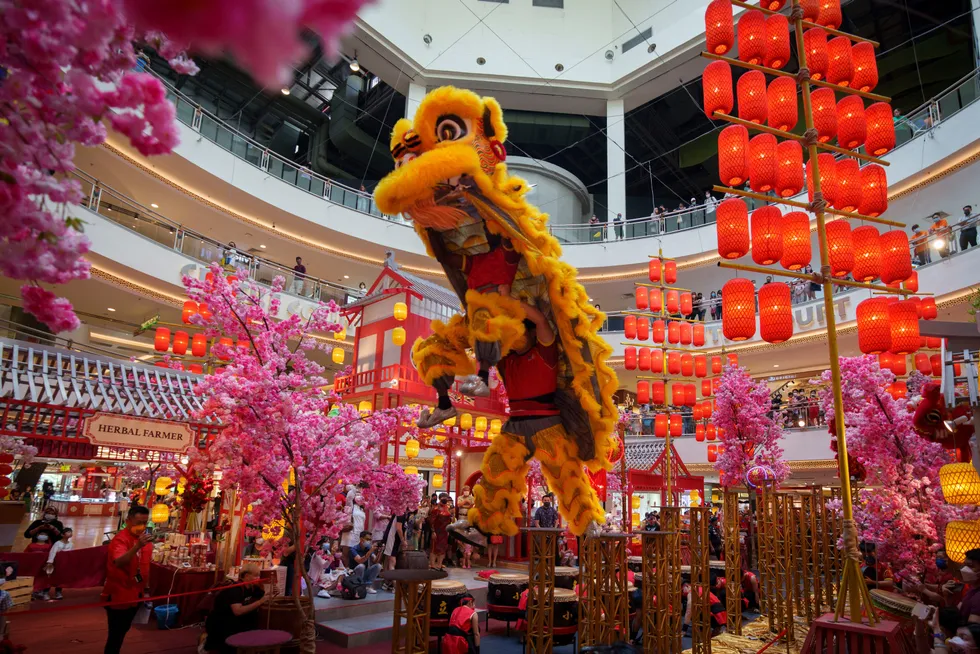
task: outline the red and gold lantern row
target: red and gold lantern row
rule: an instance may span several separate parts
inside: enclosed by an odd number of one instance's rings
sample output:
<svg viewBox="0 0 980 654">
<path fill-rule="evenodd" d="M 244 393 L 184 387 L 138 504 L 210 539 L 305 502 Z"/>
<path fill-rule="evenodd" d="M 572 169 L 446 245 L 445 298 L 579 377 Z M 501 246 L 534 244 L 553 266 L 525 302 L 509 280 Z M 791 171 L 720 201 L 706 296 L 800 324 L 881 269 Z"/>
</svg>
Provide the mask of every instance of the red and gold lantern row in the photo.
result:
<svg viewBox="0 0 980 654">
<path fill-rule="evenodd" d="M 187 352 L 189 341 L 188 333 L 183 331 L 178 331 L 174 333 L 173 348 L 173 353 L 177 355 L 183 355 Z"/>
<path fill-rule="evenodd" d="M 840 0 L 819 0 L 819 11 L 816 22 L 819 24 L 836 30 L 841 26 L 842 20 L 842 13 Z"/>
<path fill-rule="evenodd" d="M 728 63 L 721 61 L 714 61 L 705 68 L 702 79 L 704 112 L 709 119 L 714 119 L 714 112 L 717 111 L 731 115 L 734 106 L 734 99 L 731 67 Z"/>
<path fill-rule="evenodd" d="M 701 378 L 705 378 L 707 375 L 707 359 L 706 355 L 696 355 L 694 363 L 694 372 L 696 377 Z"/>
<path fill-rule="evenodd" d="M 798 121 L 797 85 L 793 78 L 778 77 L 769 84 L 767 91 L 767 99 L 768 121 L 770 126 L 776 129 L 787 131 L 792 130 Z"/>
<path fill-rule="evenodd" d="M 670 433 L 671 437 L 680 437 L 682 434 L 682 416 L 678 413 L 671 413 L 669 421 Z"/>
<path fill-rule="evenodd" d="M 752 282 L 745 278 L 735 278 L 725 283 L 723 287 L 723 333 L 726 338 L 735 342 L 747 340 L 754 336 L 756 328 L 755 311 L 755 292 Z"/>
<path fill-rule="evenodd" d="M 635 290 L 635 300 L 637 310 L 645 311 L 649 309 L 649 288 L 642 286 L 637 286 Z"/>
<path fill-rule="evenodd" d="M 797 141 L 788 140 L 779 143 L 777 147 L 777 163 L 776 192 L 781 197 L 791 197 L 797 194 L 802 190 L 804 181 L 803 152 L 801 144 Z"/>
<path fill-rule="evenodd" d="M 680 353 L 675 351 L 673 351 L 668 353 L 667 369 L 669 374 L 674 375 L 679 375 L 681 370 Z"/>
<path fill-rule="evenodd" d="M 790 56 L 790 48 L 789 25 L 787 17 L 779 14 L 769 16 L 766 20 L 766 46 L 764 56 L 764 65 L 771 68 L 780 69 L 786 64 Z"/>
<path fill-rule="evenodd" d="M 820 81 L 826 77 L 829 62 L 828 45 L 827 35 L 825 31 L 817 28 L 807 30 L 804 34 L 804 46 L 807 56 L 807 64 L 810 70 L 812 79 Z M 830 91 L 831 98 L 834 95 L 832 89 L 824 89 Z"/>
<path fill-rule="evenodd" d="M 686 399 L 686 392 L 683 384 L 676 383 L 671 385 L 671 404 L 675 406 L 684 406 Z"/>
<path fill-rule="evenodd" d="M 664 264 L 664 280 L 666 284 L 674 284 L 677 280 L 677 266 L 675 261 L 666 261 Z"/>
<path fill-rule="evenodd" d="M 636 339 L 637 331 L 637 317 L 632 315 L 628 315 L 624 317 L 624 330 L 626 338 L 630 340 Z"/>
<path fill-rule="evenodd" d="M 191 348 L 193 356 L 201 358 L 205 356 L 207 352 L 207 342 L 205 334 L 195 334 L 192 339 Z"/>
<path fill-rule="evenodd" d="M 880 237 L 877 229 L 872 226 L 861 226 L 852 230 L 852 240 L 854 251 L 854 259 L 853 276 L 856 281 L 869 282 L 879 277 L 881 269 L 881 252 Z"/>
<path fill-rule="evenodd" d="M 719 179 L 723 185 L 733 187 L 741 186 L 749 176 L 749 139 L 748 130 L 742 125 L 731 125 L 720 131 L 718 139 L 719 165 Z"/>
<path fill-rule="evenodd" d="M 838 138 L 838 143 L 842 148 L 853 149 L 865 143 L 867 135 L 867 123 L 863 100 L 860 96 L 846 96 L 837 104 Z"/>
<path fill-rule="evenodd" d="M 650 385 L 648 381 L 637 381 L 637 404 L 650 404 Z"/>
<path fill-rule="evenodd" d="M 704 442 L 705 438 L 705 426 L 701 424 L 697 424 L 695 427 L 695 437 L 697 442 Z"/>
<path fill-rule="evenodd" d="M 843 158 L 837 162 L 834 173 L 833 207 L 843 211 L 854 211 L 859 207 L 862 200 L 862 176 L 857 160 L 848 158 Z"/>
<path fill-rule="evenodd" d="M 906 301 L 898 301 L 890 304 L 888 308 L 888 319 L 890 324 L 891 342 L 890 351 L 897 354 L 904 355 L 910 354 L 918 350 L 920 342 L 920 337 L 918 323 L 919 317 L 914 303 Z"/>
<path fill-rule="evenodd" d="M 654 432 L 657 437 L 666 438 L 668 433 L 668 416 L 664 414 L 657 414 L 655 417 L 654 427 L 655 426 Z"/>
<path fill-rule="evenodd" d="M 162 327 L 158 327 L 155 332 L 154 343 L 154 349 L 159 352 L 167 352 L 170 348 L 170 338 L 171 334 L 169 329 Z"/>
<path fill-rule="evenodd" d="M 821 191 L 825 201 L 829 204 L 833 204 L 833 196 L 836 177 L 836 161 L 833 155 L 829 153 L 820 153 L 817 159 L 821 177 Z M 807 162 L 806 169 L 807 184 L 809 201 L 813 202 L 814 196 L 814 189 L 813 184 L 814 176 L 812 171 L 813 163 L 812 159 Z"/>
<path fill-rule="evenodd" d="M 887 180 L 884 168 L 876 164 L 869 164 L 861 168 L 861 177 L 862 197 L 857 211 L 864 215 L 876 217 L 886 212 L 888 207 Z"/>
<path fill-rule="evenodd" d="M 718 452 L 718 446 L 714 445 L 707 445 L 707 458 L 709 463 L 713 463 L 717 462 Z"/>
<path fill-rule="evenodd" d="M 854 253 L 852 243 L 852 235 L 850 225 L 844 220 L 835 220 L 826 224 L 826 235 L 831 273 L 835 277 L 844 277 L 850 273 L 854 265 Z"/>
<path fill-rule="evenodd" d="M 688 353 L 684 353 L 681 357 L 681 375 L 687 377 L 693 376 L 694 372 L 694 358 L 692 354 Z"/>
<path fill-rule="evenodd" d="M 876 156 L 881 156 L 893 150 L 896 143 L 892 105 L 882 102 L 869 105 L 865 111 L 866 132 L 865 149 L 867 153 Z"/>
<path fill-rule="evenodd" d="M 751 213 L 751 234 L 752 246 L 751 250 L 753 261 L 761 265 L 769 265 L 778 261 L 782 256 L 783 243 L 782 226 L 782 215 L 779 209 L 772 205 L 767 205 L 759 208 Z"/>
<path fill-rule="evenodd" d="M 193 316 L 198 315 L 200 311 L 197 302 L 189 300 L 184 302 L 182 312 L 182 322 L 185 324 L 191 324 Z"/>
<path fill-rule="evenodd" d="M 881 280 L 886 283 L 903 282 L 909 279 L 914 273 L 912 268 L 908 236 L 903 230 L 892 230 L 881 235 Z M 915 283 L 916 291 L 918 288 L 917 277 Z"/>
<path fill-rule="evenodd" d="M 739 59 L 752 65 L 761 64 L 764 58 L 766 49 L 766 17 L 761 11 L 751 10 L 746 12 L 739 18 L 737 31 Z"/>
<path fill-rule="evenodd" d="M 786 283 L 769 283 L 762 286 L 759 291 L 759 314 L 760 334 L 763 340 L 770 343 L 782 343 L 793 336 L 793 323 L 790 288 Z"/>
<path fill-rule="evenodd" d="M 624 350 L 624 367 L 628 370 L 636 370 L 638 361 L 637 348 L 633 346 L 627 346 Z"/>
<path fill-rule="evenodd" d="M 707 45 L 707 51 L 720 55 L 730 52 L 734 46 L 735 34 L 732 7 L 729 0 L 714 0 L 709 3 L 705 13 L 705 26 Z"/>
<path fill-rule="evenodd" d="M 810 264 L 812 257 L 810 226 L 809 218 L 807 214 L 801 211 L 793 211 L 782 216 L 782 228 L 783 246 L 780 264 L 787 270 L 799 270 Z"/>
<path fill-rule="evenodd" d="M 720 375 L 723 370 L 723 364 L 721 356 L 711 356 L 711 371 L 713 375 Z"/>
<path fill-rule="evenodd" d="M 650 260 L 648 267 L 649 269 L 648 273 L 649 279 L 652 283 L 659 283 L 662 276 L 662 261 L 658 258 L 654 258 Z"/>
<path fill-rule="evenodd" d="M 758 124 L 763 124 L 767 122 L 768 100 L 765 75 L 761 72 L 752 70 L 744 73 L 737 82 L 738 114 L 741 119 Z"/>
<path fill-rule="evenodd" d="M 654 381 L 651 385 L 651 403 L 660 406 L 665 404 L 666 394 L 666 386 L 664 381 Z"/>
<path fill-rule="evenodd" d="M 661 289 L 657 288 L 651 288 L 648 295 L 649 301 L 649 309 L 650 311 L 659 313 L 662 309 L 663 305 L 663 295 Z"/>
<path fill-rule="evenodd" d="M 839 36 L 828 41 L 828 58 L 827 81 L 831 83 L 846 87 L 850 85 L 854 72 L 851 43 L 847 37 Z"/>
<path fill-rule="evenodd" d="M 928 355 L 924 353 L 916 353 L 914 356 L 914 362 L 916 370 L 922 374 L 927 375 L 931 374 L 932 368 Z"/>
<path fill-rule="evenodd" d="M 837 120 L 837 103 L 834 91 L 828 88 L 819 88 L 811 92 L 811 102 L 814 125 L 818 133 L 818 142 L 825 143 L 836 137 L 838 131 Z"/>
<path fill-rule="evenodd" d="M 857 307 L 857 315 L 859 348 L 863 354 L 879 354 L 891 350 L 891 329 L 889 323 L 889 316 L 888 303 L 885 298 L 875 297 L 861 301 Z"/>
<path fill-rule="evenodd" d="M 773 189 L 776 184 L 777 160 L 777 140 L 772 134 L 759 134 L 751 139 L 749 143 L 750 184 L 751 190 L 761 193 L 765 193 Z"/>
<path fill-rule="evenodd" d="M 749 252 L 749 224 L 747 206 L 743 200 L 736 198 L 730 198 L 720 203 L 716 209 L 716 225 L 719 255 L 725 259 L 738 259 Z"/>
<path fill-rule="evenodd" d="M 851 47 L 851 57 L 853 65 L 853 74 L 850 87 L 866 92 L 873 90 L 878 85 L 878 71 L 874 48 L 869 42 L 858 42 Z"/>
<path fill-rule="evenodd" d="M 693 338 L 692 324 L 686 322 L 682 322 L 679 327 L 679 342 L 683 345 L 691 345 Z M 691 315 L 689 313 L 684 315 Z M 683 303 L 682 308 L 683 310 Z"/>
</svg>

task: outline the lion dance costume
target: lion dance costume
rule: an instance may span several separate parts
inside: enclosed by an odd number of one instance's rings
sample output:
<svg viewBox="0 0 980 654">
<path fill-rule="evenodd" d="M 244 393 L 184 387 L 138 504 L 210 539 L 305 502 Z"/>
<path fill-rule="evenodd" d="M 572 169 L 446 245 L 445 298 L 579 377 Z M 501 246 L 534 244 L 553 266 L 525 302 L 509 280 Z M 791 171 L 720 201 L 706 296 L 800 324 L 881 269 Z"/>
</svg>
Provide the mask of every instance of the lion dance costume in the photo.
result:
<svg viewBox="0 0 980 654">
<path fill-rule="evenodd" d="M 596 334 L 605 316 L 588 303 L 588 296 L 576 277 L 575 269 L 560 260 L 561 248 L 546 226 L 547 217 L 525 201 L 528 183 L 507 173 L 504 145 L 507 130 L 497 101 L 448 86 L 429 93 L 420 104 L 413 123 L 403 118 L 395 126 L 390 146 L 397 168 L 380 182 L 374 195 L 383 212 L 410 216 L 429 253 L 442 265 L 466 312 L 446 322 L 432 321 L 432 335 L 413 344 L 413 360 L 424 381 L 444 393 L 456 378 L 499 363 L 512 403 L 512 415 L 485 454 L 468 522 L 485 534 L 515 535 L 531 456 L 537 457 L 550 488 L 558 495 L 560 511 L 576 536 L 603 522 L 605 513 L 584 470 L 608 469 L 617 412 L 611 397 L 617 388 L 616 376 L 606 362 L 612 349 Z M 518 377 L 508 379 L 507 370 L 526 370 L 537 361 L 535 370 L 550 370 L 555 380 L 545 379 L 549 410 L 519 421 L 514 410 Z M 546 320 L 555 344 L 538 342 L 528 356 L 528 312 Z"/>
</svg>

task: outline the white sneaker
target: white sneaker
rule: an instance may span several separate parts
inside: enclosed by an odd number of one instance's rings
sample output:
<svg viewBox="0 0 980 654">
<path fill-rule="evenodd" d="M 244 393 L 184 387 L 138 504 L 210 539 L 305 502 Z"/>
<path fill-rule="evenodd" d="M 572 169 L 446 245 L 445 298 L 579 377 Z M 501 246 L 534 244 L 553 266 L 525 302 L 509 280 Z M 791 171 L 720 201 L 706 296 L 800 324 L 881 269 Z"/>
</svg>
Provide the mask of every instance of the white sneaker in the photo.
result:
<svg viewBox="0 0 980 654">
<path fill-rule="evenodd" d="M 378 591 L 374 588 L 369 586 L 366 590 L 367 593 L 370 594 L 377 594 Z"/>
<path fill-rule="evenodd" d="M 441 409 L 437 407 L 434 410 L 424 409 L 421 413 L 416 425 L 421 429 L 429 429 L 435 427 L 449 419 L 457 416 L 457 411 L 454 406 L 447 409 Z"/>
<path fill-rule="evenodd" d="M 42 601 L 49 601 L 50 597 L 48 592 L 41 592 L 38 599 Z"/>
<path fill-rule="evenodd" d="M 317 593 L 317 597 L 322 598 L 328 599 L 332 597 L 331 596 L 327 590 L 323 589 L 322 589 Z"/>
<path fill-rule="evenodd" d="M 460 386 L 460 392 L 464 395 L 472 397 L 489 397 L 491 393 L 489 386 L 477 375 L 473 375 Z"/>
</svg>

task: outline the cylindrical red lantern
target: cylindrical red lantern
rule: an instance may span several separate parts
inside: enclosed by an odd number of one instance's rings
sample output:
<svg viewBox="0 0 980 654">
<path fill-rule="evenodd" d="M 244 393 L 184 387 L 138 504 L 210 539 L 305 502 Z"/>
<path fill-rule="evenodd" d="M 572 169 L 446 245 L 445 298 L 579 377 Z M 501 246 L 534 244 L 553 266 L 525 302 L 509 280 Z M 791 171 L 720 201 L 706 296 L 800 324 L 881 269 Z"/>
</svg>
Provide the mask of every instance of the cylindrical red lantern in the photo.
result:
<svg viewBox="0 0 980 654">
<path fill-rule="evenodd" d="M 852 230 L 852 242 L 854 250 L 854 259 L 853 276 L 856 281 L 869 282 L 879 277 L 881 270 L 881 250 L 880 237 L 877 229 L 872 226 L 861 226 Z"/>
<path fill-rule="evenodd" d="M 642 380 L 637 382 L 637 404 L 649 404 L 650 398 L 650 383 Z"/>
<path fill-rule="evenodd" d="M 741 119 L 759 124 L 763 124 L 767 121 L 768 102 L 766 81 L 765 76 L 762 72 L 753 70 L 744 73 L 737 82 L 738 114 Z"/>
<path fill-rule="evenodd" d="M 838 29 L 841 25 L 842 21 L 842 17 L 841 4 L 840 0 L 819 0 L 819 13 L 816 22 L 821 25 L 834 29 Z"/>
<path fill-rule="evenodd" d="M 658 288 L 651 288 L 649 291 L 649 310 L 653 312 L 658 313 L 663 309 L 663 299 L 662 290 Z"/>
<path fill-rule="evenodd" d="M 668 416 L 665 414 L 657 414 L 655 417 L 655 436 L 662 438 L 666 438 L 668 434 Z"/>
<path fill-rule="evenodd" d="M 849 86 L 854 74 L 854 70 L 850 40 L 846 37 L 841 36 L 828 40 L 828 58 L 827 81 L 845 87 Z"/>
<path fill-rule="evenodd" d="M 903 285 L 905 290 L 912 292 L 918 292 L 919 288 L 918 277 L 918 273 L 913 270 L 911 274 L 905 279 Z"/>
<path fill-rule="evenodd" d="M 666 394 L 666 390 L 665 382 L 661 381 L 654 381 L 651 385 L 651 403 L 655 405 L 661 406 L 665 404 Z"/>
<path fill-rule="evenodd" d="M 931 349 L 939 349 L 942 345 L 942 338 L 938 337 L 926 337 L 927 342 L 927 346 Z M 925 316 L 919 316 L 923 318 Z"/>
<path fill-rule="evenodd" d="M 701 384 L 701 394 L 705 397 L 709 397 L 712 393 L 712 384 L 710 379 L 704 379 Z"/>
<path fill-rule="evenodd" d="M 162 327 L 158 327 L 155 332 L 154 343 L 154 349 L 159 352 L 167 352 L 170 348 L 170 339 L 171 333 L 169 329 Z"/>
<path fill-rule="evenodd" d="M 874 297 L 861 301 L 857 307 L 857 315 L 859 348 L 863 354 L 877 354 L 885 352 L 891 349 L 891 329 L 889 323 L 888 303 L 884 298 Z"/>
<path fill-rule="evenodd" d="M 780 14 L 769 15 L 766 21 L 766 46 L 764 56 L 764 65 L 771 68 L 780 69 L 786 64 L 790 56 L 790 48 L 789 25 L 787 17 Z"/>
<path fill-rule="evenodd" d="M 907 397 L 908 391 L 906 382 L 902 381 L 895 381 L 887 387 L 887 390 L 896 401 Z"/>
<path fill-rule="evenodd" d="M 821 192 L 825 201 L 829 204 L 833 204 L 833 198 L 836 168 L 836 161 L 833 155 L 829 153 L 822 153 L 817 156 L 821 185 Z M 806 172 L 809 202 L 814 200 L 814 185 L 813 158 L 807 161 Z"/>
<path fill-rule="evenodd" d="M 680 306 L 680 296 L 679 291 L 673 290 L 667 290 L 666 295 L 666 306 L 668 313 L 675 314 L 679 312 Z"/>
<path fill-rule="evenodd" d="M 745 12 L 739 19 L 737 28 L 738 48 L 738 56 L 740 60 L 754 65 L 762 63 L 766 49 L 766 17 L 761 11 L 751 10 Z"/>
<path fill-rule="evenodd" d="M 674 284 L 677 280 L 677 266 L 676 262 L 672 260 L 669 260 L 664 262 L 664 280 L 666 284 Z"/>
<path fill-rule="evenodd" d="M 664 342 L 665 332 L 665 324 L 663 320 L 654 320 L 652 326 L 652 340 L 656 343 L 662 344 Z"/>
<path fill-rule="evenodd" d="M 838 138 L 839 145 L 844 148 L 852 149 L 864 144 L 867 136 L 867 123 L 863 100 L 860 96 L 846 96 L 837 104 Z"/>
<path fill-rule="evenodd" d="M 679 300 L 680 313 L 685 316 L 689 316 L 693 311 L 693 297 L 691 292 L 681 292 Z"/>
<path fill-rule="evenodd" d="M 844 220 L 836 220 L 826 223 L 826 235 L 831 269 L 833 277 L 844 277 L 850 273 L 854 265 L 854 253 L 852 245 L 852 238 L 850 225 Z"/>
<path fill-rule="evenodd" d="M 853 75 L 851 81 L 851 87 L 866 92 L 873 90 L 878 84 L 878 71 L 874 47 L 868 42 L 858 42 L 851 47 L 851 57 L 853 65 Z"/>
<path fill-rule="evenodd" d="M 778 77 L 769 84 L 767 91 L 767 99 L 768 121 L 770 126 L 776 129 L 787 131 L 792 130 L 798 122 L 797 87 L 794 78 Z"/>
<path fill-rule="evenodd" d="M 173 353 L 177 355 L 183 355 L 187 352 L 189 341 L 188 332 L 178 331 L 174 333 L 173 348 Z"/>
<path fill-rule="evenodd" d="M 793 211 L 782 216 L 782 224 L 783 248 L 780 263 L 787 270 L 799 270 L 810 264 L 812 257 L 810 226 L 809 218 L 807 214 L 801 211 Z"/>
<path fill-rule="evenodd" d="M 651 349 L 643 347 L 638 349 L 638 366 L 640 371 L 650 371 L 651 367 Z"/>
<path fill-rule="evenodd" d="M 698 323 L 693 326 L 692 344 L 696 347 L 700 347 L 704 346 L 705 342 L 705 329 L 703 323 Z"/>
<path fill-rule="evenodd" d="M 723 364 L 721 356 L 711 356 L 711 371 L 713 375 L 720 375 L 723 370 Z"/>
<path fill-rule="evenodd" d="M 184 302 L 182 312 L 182 322 L 185 324 L 191 324 L 192 317 L 199 314 L 199 308 L 197 302 L 189 300 Z"/>
<path fill-rule="evenodd" d="M 749 252 L 749 226 L 747 206 L 744 201 L 738 198 L 730 198 L 720 203 L 716 209 L 716 225 L 719 255 L 725 259 L 738 259 Z"/>
<path fill-rule="evenodd" d="M 735 38 L 735 32 L 732 7 L 728 0 L 713 0 L 708 5 L 705 14 L 705 27 L 707 46 L 708 51 L 719 55 L 729 53 L 734 46 Z"/>
<path fill-rule="evenodd" d="M 739 366 L 739 359 L 737 353 L 732 352 L 726 354 L 728 361 L 728 365 L 735 366 Z M 720 378 L 718 381 L 720 382 Z"/>
<path fill-rule="evenodd" d="M 192 339 L 191 349 L 192 351 L 192 355 L 199 358 L 203 358 L 206 354 L 207 350 L 207 342 L 205 334 L 195 334 Z"/>
<path fill-rule="evenodd" d="M 645 318 L 638 318 L 637 323 L 637 340 L 646 341 L 649 337 L 649 321 Z"/>
<path fill-rule="evenodd" d="M 694 373 L 697 378 L 705 378 L 707 375 L 707 359 L 706 355 L 698 355 L 694 357 Z"/>
<path fill-rule="evenodd" d="M 883 102 L 879 102 L 868 106 L 865 112 L 866 131 L 865 148 L 866 152 L 875 156 L 881 156 L 893 150 L 896 144 L 895 127 L 893 112 L 891 105 Z"/>
<path fill-rule="evenodd" d="M 749 136 L 746 127 L 739 125 L 731 125 L 720 131 L 718 139 L 719 167 L 719 178 L 723 186 L 740 187 L 749 176 L 748 153 Z"/>
<path fill-rule="evenodd" d="M 733 341 L 744 341 L 754 336 L 756 328 L 755 311 L 755 291 L 751 281 L 744 278 L 735 278 L 725 283 L 723 287 L 723 333 L 726 338 Z"/>
<path fill-rule="evenodd" d="M 673 383 L 670 388 L 671 392 L 671 404 L 675 406 L 682 406 L 684 403 L 686 395 L 682 384 L 678 383 Z"/>
<path fill-rule="evenodd" d="M 857 160 L 848 158 L 843 158 L 836 163 L 835 174 L 833 206 L 841 211 L 855 211 L 859 206 L 862 200 L 862 181 L 861 172 Z"/>
<path fill-rule="evenodd" d="M 692 354 L 688 353 L 684 353 L 681 357 L 681 375 L 687 377 L 693 376 L 694 372 L 694 358 Z"/>
<path fill-rule="evenodd" d="M 804 177 L 803 153 L 801 144 L 797 141 L 787 140 L 779 143 L 777 147 L 777 163 L 776 192 L 781 197 L 791 197 L 799 193 L 803 189 Z"/>
<path fill-rule="evenodd" d="M 834 91 L 828 88 L 817 88 L 811 92 L 811 103 L 814 125 L 818 133 L 818 142 L 825 143 L 837 136 L 838 129 L 837 120 L 837 103 Z"/>
<path fill-rule="evenodd" d="M 897 376 L 905 376 L 907 373 L 907 360 L 905 355 L 895 355 L 892 360 L 891 371 Z"/>
<path fill-rule="evenodd" d="M 219 344 L 227 347 L 225 348 L 230 348 L 234 346 L 233 340 L 229 337 L 223 337 L 219 339 Z M 219 355 L 218 358 L 223 361 L 227 361 L 231 358 L 230 353 L 226 353 L 223 355 Z"/>
<path fill-rule="evenodd" d="M 680 323 L 676 321 L 672 321 L 668 323 L 667 338 L 668 342 L 672 344 L 678 344 L 680 341 Z"/>
<path fill-rule="evenodd" d="M 869 164 L 861 168 L 861 176 L 862 198 L 857 212 L 867 216 L 876 217 L 888 210 L 888 200 L 886 172 L 882 166 L 875 164 Z"/>
<path fill-rule="evenodd" d="M 772 205 L 764 205 L 751 213 L 751 238 L 752 242 L 751 253 L 754 262 L 760 265 L 769 265 L 778 261 L 782 256 L 783 243 L 782 226 L 782 215 L 779 209 Z"/>
<path fill-rule="evenodd" d="M 707 458 L 709 463 L 713 463 L 717 462 L 718 453 L 718 449 L 716 445 L 707 445 Z"/>
<path fill-rule="evenodd" d="M 828 44 L 827 35 L 824 30 L 816 28 L 808 29 L 804 34 L 804 45 L 807 61 L 807 65 L 811 73 L 811 78 L 815 80 L 823 80 L 826 76 L 829 63 Z M 831 91 L 831 95 L 833 98 L 833 90 L 827 89 Z"/>
<path fill-rule="evenodd" d="M 943 370 L 943 364 L 942 359 L 940 354 L 934 354 L 929 357 L 932 371 L 932 375 L 936 377 L 941 377 Z"/>
<path fill-rule="evenodd" d="M 203 366 L 200 364 L 190 364 L 188 369 L 190 373 L 197 374 L 203 374 Z"/>
<path fill-rule="evenodd" d="M 893 361 L 896 355 L 890 352 L 881 352 L 878 357 L 879 367 L 880 370 L 891 370 L 893 363 Z"/>
<path fill-rule="evenodd" d="M 883 282 L 890 283 L 908 280 L 913 273 L 909 248 L 909 242 L 907 234 L 901 230 L 891 230 L 881 235 L 881 277 Z"/>
<path fill-rule="evenodd" d="M 697 424 L 695 428 L 695 437 L 697 442 L 704 442 L 705 438 L 705 426 L 701 424 Z"/>
<path fill-rule="evenodd" d="M 633 346 L 627 346 L 624 351 L 624 367 L 628 370 L 636 370 L 638 361 L 637 352 L 637 348 Z"/>
<path fill-rule="evenodd" d="M 649 260 L 648 271 L 649 280 L 653 283 L 659 283 L 662 275 L 662 264 L 660 258 L 653 258 Z"/>
<path fill-rule="evenodd" d="M 668 373 L 672 375 L 679 375 L 681 367 L 680 358 L 680 352 L 672 351 L 667 354 L 667 365 Z"/>
<path fill-rule="evenodd" d="M 925 375 L 929 375 L 932 371 L 932 367 L 929 360 L 929 355 L 920 352 L 914 355 L 914 362 L 917 371 Z"/>
<path fill-rule="evenodd" d="M 763 340 L 770 343 L 781 343 L 793 336 L 793 322 L 790 290 L 788 284 L 775 282 L 763 285 L 759 291 L 759 312 L 760 334 Z"/>
<path fill-rule="evenodd" d="M 669 423 L 671 437 L 680 437 L 682 434 L 682 415 L 678 413 L 671 413 Z"/>
<path fill-rule="evenodd" d="M 922 315 L 922 319 L 927 320 L 935 320 L 938 316 L 938 312 L 934 297 L 924 297 L 920 304 Z"/>
<path fill-rule="evenodd" d="M 704 418 L 702 405 L 698 404 L 695 404 L 692 411 L 693 419 L 698 422 Z"/>
<path fill-rule="evenodd" d="M 651 352 L 651 360 L 650 369 L 652 373 L 659 374 L 663 373 L 663 351 L 659 349 L 653 349 Z"/>
<path fill-rule="evenodd" d="M 681 322 L 679 329 L 679 342 L 683 345 L 691 345 L 693 338 L 693 333 L 692 324 L 685 322 Z"/>
<path fill-rule="evenodd" d="M 632 315 L 628 315 L 624 317 L 624 330 L 626 338 L 630 340 L 636 339 L 637 335 L 637 317 Z"/>
<path fill-rule="evenodd" d="M 731 115 L 734 107 L 734 97 L 731 66 L 726 62 L 722 61 L 714 61 L 705 68 L 702 79 L 704 111 L 707 117 L 713 120 L 715 111 Z"/>
<path fill-rule="evenodd" d="M 891 328 L 891 344 L 890 351 L 897 354 L 904 355 L 912 353 L 918 349 L 920 337 L 918 323 L 919 319 L 915 304 L 905 301 L 899 301 L 889 305 L 888 318 Z"/>
<path fill-rule="evenodd" d="M 686 405 L 692 407 L 697 404 L 697 393 L 696 384 L 690 383 L 685 385 L 685 399 Z"/>
<path fill-rule="evenodd" d="M 644 286 L 637 286 L 635 290 L 636 309 L 644 311 L 649 309 L 649 289 Z"/>
<path fill-rule="evenodd" d="M 751 189 L 759 193 L 765 193 L 772 189 L 776 183 L 777 159 L 777 140 L 772 134 L 759 134 L 751 139 L 749 143 L 750 183 Z"/>
<path fill-rule="evenodd" d="M 209 308 L 207 304 L 203 302 L 199 304 L 199 313 L 202 318 L 206 321 L 210 321 L 213 315 Z"/>
</svg>

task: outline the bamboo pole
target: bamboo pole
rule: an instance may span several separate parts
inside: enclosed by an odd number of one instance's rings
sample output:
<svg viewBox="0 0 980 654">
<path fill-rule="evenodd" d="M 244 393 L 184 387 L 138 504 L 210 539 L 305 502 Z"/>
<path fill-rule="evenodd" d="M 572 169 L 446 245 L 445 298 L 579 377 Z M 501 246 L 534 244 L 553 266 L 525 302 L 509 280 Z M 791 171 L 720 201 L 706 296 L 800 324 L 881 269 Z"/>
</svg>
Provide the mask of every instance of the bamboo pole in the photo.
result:
<svg viewBox="0 0 980 654">
<path fill-rule="evenodd" d="M 776 276 L 785 276 L 808 280 L 817 283 L 823 283 L 822 274 L 808 274 L 743 264 L 737 264 L 721 260 L 718 264 L 719 267 L 750 272 L 756 272 Z M 832 278 L 831 284 L 874 290 L 882 294 L 903 295 L 932 295 L 932 293 L 919 293 L 897 288 L 843 279 Z"/>
<path fill-rule="evenodd" d="M 876 41 L 853 35 L 807 21 L 803 20 L 803 25 L 809 28 L 818 28 L 837 36 L 844 36 L 856 42 L 864 42 L 872 44 L 877 49 L 880 44 Z M 773 15 L 781 12 L 771 10 L 739 0 L 730 0 L 733 5 L 746 9 L 759 11 L 766 15 Z"/>
</svg>

